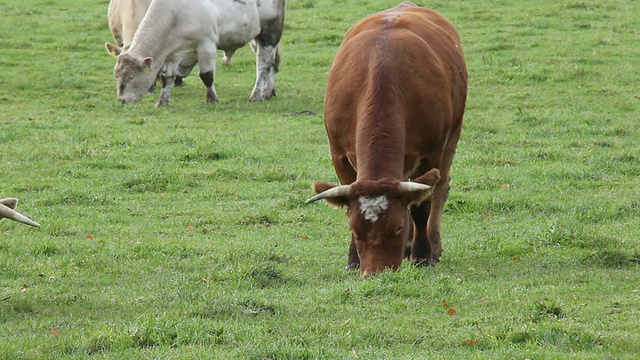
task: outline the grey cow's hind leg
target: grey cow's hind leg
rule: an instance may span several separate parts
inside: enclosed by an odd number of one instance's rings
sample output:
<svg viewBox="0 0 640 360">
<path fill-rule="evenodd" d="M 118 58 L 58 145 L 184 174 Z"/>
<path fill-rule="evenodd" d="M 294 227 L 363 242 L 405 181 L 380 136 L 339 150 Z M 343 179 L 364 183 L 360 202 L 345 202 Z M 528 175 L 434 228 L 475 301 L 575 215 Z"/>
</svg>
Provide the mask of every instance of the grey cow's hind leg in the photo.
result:
<svg viewBox="0 0 640 360">
<path fill-rule="evenodd" d="M 267 45 L 259 44 L 256 53 L 256 81 L 249 100 L 253 102 L 258 101 L 266 100 L 270 99 L 276 95 L 275 87 L 276 63 L 276 59 L 279 58 L 278 52 L 278 48 L 271 45 Z"/>
<path fill-rule="evenodd" d="M 266 100 L 276 96 L 275 85 L 275 76 L 279 69 L 280 55 L 279 43 L 283 32 L 285 8 L 285 0 L 277 0 L 273 3 L 277 4 L 279 16 L 275 19 L 262 23 L 260 33 L 255 39 L 256 65 L 256 83 L 249 99 L 251 101 L 257 101 Z"/>
</svg>

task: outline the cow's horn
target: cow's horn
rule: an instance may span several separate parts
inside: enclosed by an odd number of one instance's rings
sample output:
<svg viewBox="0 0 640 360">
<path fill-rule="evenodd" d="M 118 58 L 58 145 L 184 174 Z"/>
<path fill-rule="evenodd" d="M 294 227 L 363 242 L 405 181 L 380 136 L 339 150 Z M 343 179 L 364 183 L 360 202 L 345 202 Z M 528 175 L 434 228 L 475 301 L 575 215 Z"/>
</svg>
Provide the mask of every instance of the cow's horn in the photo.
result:
<svg viewBox="0 0 640 360">
<path fill-rule="evenodd" d="M 350 189 L 350 185 L 339 185 L 322 192 L 307 200 L 306 200 L 305 204 L 309 204 L 309 203 L 328 198 L 339 197 L 348 195 Z"/>
<path fill-rule="evenodd" d="M 408 193 L 418 191 L 426 191 L 431 189 L 432 187 L 429 185 L 424 184 L 415 182 L 401 182 L 399 185 L 398 190 L 402 193 Z"/>
<path fill-rule="evenodd" d="M 37 227 L 41 225 L 32 220 L 10 208 L 0 203 L 0 218 L 6 218 L 10 219 L 29 225 Z"/>
</svg>

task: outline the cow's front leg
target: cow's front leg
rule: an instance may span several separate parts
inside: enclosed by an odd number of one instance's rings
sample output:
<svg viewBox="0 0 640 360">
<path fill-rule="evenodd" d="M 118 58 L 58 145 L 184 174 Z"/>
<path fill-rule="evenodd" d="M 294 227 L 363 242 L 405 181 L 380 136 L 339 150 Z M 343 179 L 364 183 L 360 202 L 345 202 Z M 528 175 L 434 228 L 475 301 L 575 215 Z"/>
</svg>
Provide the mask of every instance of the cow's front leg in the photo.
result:
<svg viewBox="0 0 640 360">
<path fill-rule="evenodd" d="M 279 64 L 279 50 L 277 46 L 258 43 L 256 54 L 256 82 L 250 97 L 249 100 L 253 102 L 270 99 L 276 95 L 275 86 L 275 77 Z"/>
<path fill-rule="evenodd" d="M 175 77 L 173 76 L 161 76 L 162 88 L 161 93 L 155 107 L 165 106 L 169 104 L 169 101 L 173 84 Z"/>
<path fill-rule="evenodd" d="M 345 269 L 349 270 L 354 269 L 359 269 L 360 265 L 360 259 L 354 241 L 353 236 L 352 234 L 352 239 L 350 245 L 348 255 L 348 262 L 346 266 L 345 265 Z"/>
<path fill-rule="evenodd" d="M 430 261 L 434 264 L 440 261 L 442 252 L 441 234 L 440 233 L 441 224 L 445 203 L 447 199 L 449 190 L 449 177 L 447 173 L 436 187 L 432 196 L 430 213 L 427 225 L 427 231 L 431 252 L 431 257 Z"/>
<path fill-rule="evenodd" d="M 209 71 L 204 73 L 200 73 L 200 77 L 202 81 L 206 88 L 206 104 L 213 103 L 217 103 L 218 99 L 217 94 L 213 85 L 214 80 L 214 76 L 213 71 Z"/>
</svg>

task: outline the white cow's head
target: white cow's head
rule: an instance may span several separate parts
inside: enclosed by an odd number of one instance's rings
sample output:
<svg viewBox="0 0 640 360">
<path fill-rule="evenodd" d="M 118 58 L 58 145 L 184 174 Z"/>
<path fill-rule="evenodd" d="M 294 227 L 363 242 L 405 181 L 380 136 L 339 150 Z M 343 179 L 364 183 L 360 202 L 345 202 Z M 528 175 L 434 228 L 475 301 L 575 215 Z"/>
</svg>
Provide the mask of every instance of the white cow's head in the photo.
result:
<svg viewBox="0 0 640 360">
<path fill-rule="evenodd" d="M 33 226 L 37 227 L 41 226 L 38 223 L 15 211 L 17 204 L 18 199 L 12 198 L 6 198 L 4 199 L 0 199 L 0 220 L 6 218 L 14 220 L 19 222 Z"/>
<path fill-rule="evenodd" d="M 116 81 L 117 87 L 118 100 L 122 103 L 132 103 L 140 101 L 148 91 L 150 87 L 154 82 L 156 77 L 152 70 L 153 59 L 149 57 L 141 58 L 128 54 L 127 51 L 111 43 L 106 43 L 105 46 L 108 52 L 117 58 L 117 61 L 114 70 L 114 76 Z"/>
</svg>

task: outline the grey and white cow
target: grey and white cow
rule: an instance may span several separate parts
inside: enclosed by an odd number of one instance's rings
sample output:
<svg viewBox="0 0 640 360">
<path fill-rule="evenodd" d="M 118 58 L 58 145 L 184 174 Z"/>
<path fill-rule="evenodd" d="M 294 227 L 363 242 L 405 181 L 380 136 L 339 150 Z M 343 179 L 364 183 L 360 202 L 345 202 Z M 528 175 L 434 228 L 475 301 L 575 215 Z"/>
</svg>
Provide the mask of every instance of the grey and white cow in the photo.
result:
<svg viewBox="0 0 640 360">
<path fill-rule="evenodd" d="M 0 200 L 0 220 L 6 218 L 20 222 L 29 225 L 36 227 L 40 226 L 38 223 L 19 213 L 15 209 L 17 205 L 18 200 L 14 198 L 5 198 Z"/>
<path fill-rule="evenodd" d="M 206 103 L 214 103 L 219 100 L 213 84 L 217 50 L 223 50 L 229 55 L 254 39 L 256 48 L 256 82 L 249 100 L 258 101 L 269 99 L 275 96 L 275 77 L 279 64 L 279 44 L 282 34 L 286 0 L 154 0 L 149 7 L 133 38 L 131 45 L 126 49 L 110 43 L 105 44 L 108 52 L 117 57 L 117 62 L 114 70 L 117 86 L 118 100 L 123 103 L 132 103 L 141 100 L 158 74 L 163 74 L 163 87 L 156 106 L 168 105 L 175 76 L 186 77 L 196 64 L 199 63 L 200 77 L 206 88 Z"/>
</svg>

